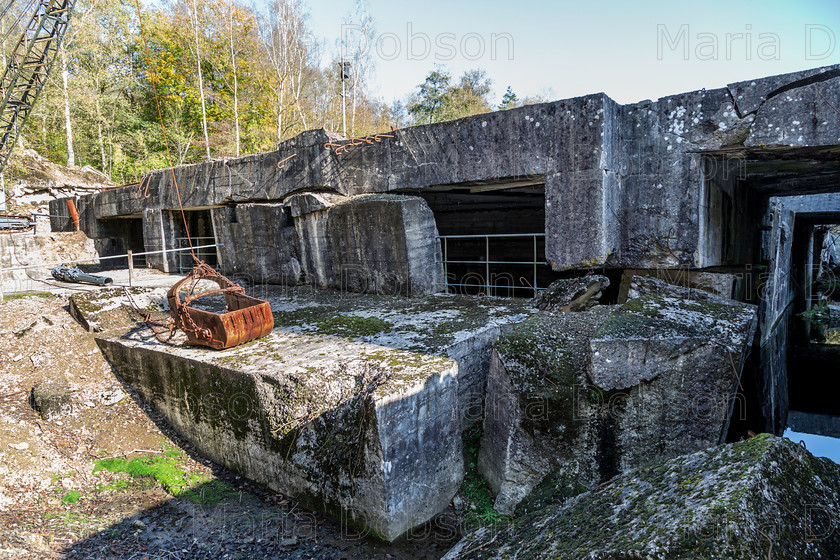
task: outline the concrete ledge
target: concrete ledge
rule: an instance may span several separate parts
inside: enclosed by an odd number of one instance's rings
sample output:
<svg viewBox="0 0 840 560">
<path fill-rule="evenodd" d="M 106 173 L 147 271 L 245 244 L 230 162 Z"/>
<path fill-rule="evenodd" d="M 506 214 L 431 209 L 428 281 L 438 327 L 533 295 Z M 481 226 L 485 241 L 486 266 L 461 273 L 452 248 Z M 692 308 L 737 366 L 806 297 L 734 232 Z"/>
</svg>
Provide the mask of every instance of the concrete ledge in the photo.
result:
<svg viewBox="0 0 840 560">
<path fill-rule="evenodd" d="M 159 343 L 124 305 L 127 301 L 118 289 L 74 295 L 71 305 L 74 315 L 97 330 L 99 347 L 123 378 L 202 454 L 251 479 L 333 517 L 359 531 L 391 542 L 446 508 L 463 479 L 461 428 L 481 416 L 490 348 L 507 323 L 525 318 L 527 301 L 481 305 L 475 298 L 444 296 L 409 298 L 308 291 L 303 287 L 285 291 L 274 285 L 250 292 L 271 302 L 277 328 L 264 339 L 220 352 L 199 348 Z M 145 308 L 164 312 L 163 290 L 133 290 L 133 300 Z"/>
</svg>

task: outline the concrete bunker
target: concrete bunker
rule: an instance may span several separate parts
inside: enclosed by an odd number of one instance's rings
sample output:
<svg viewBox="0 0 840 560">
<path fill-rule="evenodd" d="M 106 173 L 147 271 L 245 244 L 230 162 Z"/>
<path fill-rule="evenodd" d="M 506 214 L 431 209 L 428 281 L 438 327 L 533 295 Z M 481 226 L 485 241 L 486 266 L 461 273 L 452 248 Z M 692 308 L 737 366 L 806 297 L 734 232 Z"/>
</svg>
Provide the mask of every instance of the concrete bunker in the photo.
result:
<svg viewBox="0 0 840 560">
<path fill-rule="evenodd" d="M 251 275 L 255 282 L 305 283 L 314 288 L 358 293 L 427 296 L 441 291 L 444 263 L 461 266 L 461 275 L 474 275 L 470 291 L 487 293 L 492 274 L 508 274 L 507 282 L 519 287 L 519 269 L 504 270 L 500 263 L 534 251 L 512 241 L 499 247 L 500 257 L 489 255 L 487 242 L 467 242 L 444 257 L 441 241 L 456 235 L 545 235 L 536 255 L 546 263 L 546 272 L 536 272 L 538 288 L 557 276 L 606 273 L 617 293 L 601 301 L 620 304 L 618 311 L 601 305 L 606 331 L 564 342 L 584 359 L 593 348 L 622 347 L 644 366 L 649 347 L 669 357 L 671 314 L 661 315 L 661 308 L 702 321 L 710 315 L 705 291 L 739 303 L 712 303 L 729 308 L 738 341 L 730 355 L 719 354 L 715 332 L 689 332 L 696 324 L 684 325 L 680 375 L 656 376 L 668 395 L 683 395 L 704 349 L 719 358 L 695 391 L 706 397 L 718 393 L 716 424 L 701 438 L 687 439 L 684 451 L 741 436 L 748 430 L 782 433 L 789 411 L 790 334 L 801 293 L 794 283 L 813 254 L 813 227 L 806 222 L 807 204 L 824 206 L 840 189 L 840 114 L 816 98 L 840 94 L 840 67 L 828 67 L 622 106 L 599 94 L 394 131 L 382 141 L 341 151 L 324 147 L 343 142 L 325 131 L 310 131 L 280 144 L 274 152 L 159 171 L 150 178 L 151 197 L 141 209 L 118 189 L 87 198 L 83 229 L 96 238 L 109 238 L 104 223 L 120 216 L 143 216 L 144 241 L 149 248 L 171 248 L 177 232 L 168 175 L 177 176 L 190 212 L 209 213 L 213 238 L 224 244 L 218 264 L 224 274 Z M 455 343 L 446 355 L 458 362 L 456 398 L 445 397 L 461 409 L 459 428 L 465 427 L 464 404 L 483 403 L 492 353 L 502 330 L 499 324 Z M 622 454 L 596 458 L 589 480 L 656 459 L 637 417 L 626 413 Z M 577 327 L 534 321 L 529 336 L 506 338 L 514 358 L 525 341 L 536 349 L 563 328 L 574 334 Z M 654 276 L 682 286 L 689 294 L 627 296 L 643 276 Z M 533 389 L 549 390 L 538 364 L 522 374 L 524 400 Z M 644 429 L 665 441 L 673 436 L 665 413 Z M 589 425 L 596 440 L 616 431 L 596 417 Z M 589 363 L 585 360 L 556 365 L 560 376 Z M 496 388 L 504 391 L 508 365 L 496 368 Z M 594 397 L 611 398 L 614 386 L 606 381 Z M 740 386 L 733 405 L 742 422 L 732 422 L 729 397 Z M 750 303 L 759 305 L 759 330 L 754 330 Z M 170 272 L 178 269 L 176 261 L 149 263 Z M 280 328 L 305 328 L 309 323 L 298 318 Z M 380 309 L 361 318 L 383 318 L 388 310 Z M 499 436 L 497 459 L 510 440 Z M 519 499 L 519 489 L 511 489 L 509 506 Z M 615 373 L 612 366 L 599 362 L 602 372 Z M 809 199 L 796 209 L 795 196 Z M 691 424 L 683 432 L 691 436 L 697 426 Z"/>
</svg>

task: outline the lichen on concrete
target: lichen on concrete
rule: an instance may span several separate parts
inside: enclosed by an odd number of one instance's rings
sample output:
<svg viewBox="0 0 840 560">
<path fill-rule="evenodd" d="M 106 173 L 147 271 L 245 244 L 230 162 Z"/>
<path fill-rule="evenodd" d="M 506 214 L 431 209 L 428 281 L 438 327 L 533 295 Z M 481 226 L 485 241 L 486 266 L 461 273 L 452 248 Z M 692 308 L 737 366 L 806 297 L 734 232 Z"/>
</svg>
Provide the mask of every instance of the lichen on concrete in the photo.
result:
<svg viewBox="0 0 840 560">
<path fill-rule="evenodd" d="M 469 535 L 446 555 L 443 560 L 484 560 L 553 558 L 574 559 L 640 558 L 752 560 L 771 557 L 777 560 L 833 558 L 840 554 L 840 536 L 834 526 L 834 514 L 840 507 L 840 467 L 828 459 L 818 458 L 787 439 L 764 434 L 740 443 L 725 445 L 682 456 L 654 466 L 633 470 L 560 505 L 553 504 L 523 516 L 506 528 L 482 529 Z"/>
</svg>

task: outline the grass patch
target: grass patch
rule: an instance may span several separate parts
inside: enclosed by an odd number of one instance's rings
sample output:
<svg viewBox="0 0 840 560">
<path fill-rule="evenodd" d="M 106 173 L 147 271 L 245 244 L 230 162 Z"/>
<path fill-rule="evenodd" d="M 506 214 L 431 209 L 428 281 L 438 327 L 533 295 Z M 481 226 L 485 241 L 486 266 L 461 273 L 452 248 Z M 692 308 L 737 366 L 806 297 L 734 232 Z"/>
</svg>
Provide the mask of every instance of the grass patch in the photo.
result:
<svg viewBox="0 0 840 560">
<path fill-rule="evenodd" d="M 161 457 L 138 457 L 129 461 L 125 458 L 118 458 L 95 461 L 93 473 L 103 470 L 113 473 L 125 473 L 138 480 L 154 480 L 168 492 L 177 497 L 185 494 L 193 488 L 210 480 L 206 475 L 191 473 L 186 472 L 183 462 L 183 454 L 177 450 L 169 450 Z"/>
<path fill-rule="evenodd" d="M 70 504 L 78 502 L 82 495 L 79 491 L 71 490 L 66 493 L 62 498 L 60 503 L 66 504 Z"/>
<path fill-rule="evenodd" d="M 466 470 L 464 479 L 461 486 L 461 490 L 467 501 L 471 504 L 468 516 L 469 522 L 482 526 L 509 522 L 511 518 L 496 511 L 493 507 L 494 498 L 485 479 L 477 470 L 477 463 L 481 430 L 476 426 L 466 431 L 463 437 Z"/>
<path fill-rule="evenodd" d="M 22 292 L 10 294 L 5 294 L 2 299 L 2 301 L 11 301 L 21 299 L 27 297 L 34 297 L 49 298 L 54 296 L 51 292 L 41 291 L 28 291 L 26 292 Z"/>
<path fill-rule="evenodd" d="M 198 505 L 212 506 L 240 494 L 233 487 L 224 482 L 216 480 L 212 480 L 189 490 L 183 496 L 191 502 Z"/>
</svg>

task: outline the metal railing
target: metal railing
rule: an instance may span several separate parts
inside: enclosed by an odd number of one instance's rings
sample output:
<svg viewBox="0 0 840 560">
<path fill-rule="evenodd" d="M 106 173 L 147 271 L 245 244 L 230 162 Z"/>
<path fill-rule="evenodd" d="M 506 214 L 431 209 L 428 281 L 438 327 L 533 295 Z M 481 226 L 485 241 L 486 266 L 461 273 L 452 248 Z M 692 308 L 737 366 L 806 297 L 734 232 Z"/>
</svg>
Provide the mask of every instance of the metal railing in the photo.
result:
<svg viewBox="0 0 840 560">
<path fill-rule="evenodd" d="M 212 266 L 216 264 L 217 254 L 215 240 L 213 237 L 194 237 L 192 240 L 193 244 L 198 245 L 193 248 L 195 255 L 198 259 L 206 262 Z M 180 274 L 184 274 L 192 270 L 195 265 L 191 255 L 187 252 L 190 247 L 190 238 L 184 237 L 177 237 L 176 242 L 181 251 L 178 255 L 178 268 Z"/>
<path fill-rule="evenodd" d="M 10 290 L 4 287 L 2 274 L 17 271 L 50 268 L 57 266 L 84 263 L 89 263 L 97 260 L 102 261 L 106 260 L 128 258 L 133 265 L 134 261 L 134 257 L 144 257 L 148 255 L 164 255 L 170 253 L 181 253 L 189 251 L 189 247 L 185 248 L 156 250 L 138 253 L 129 252 L 125 254 L 106 256 L 99 256 L 73 260 L 48 263 L 41 263 L 11 267 L 0 269 L 0 301 L 4 300 L 4 293 L 13 293 L 26 290 L 22 289 L 14 289 Z M 194 247 L 193 250 L 208 249 L 223 246 L 223 244 L 212 244 L 214 245 L 198 246 Z M 27 281 L 28 285 L 32 286 L 32 281 L 43 282 L 42 280 L 30 278 Z M 131 275 L 133 266 L 129 265 L 129 282 L 131 285 Z M 10 279 L 14 282 L 14 278 Z"/>
<path fill-rule="evenodd" d="M 451 287 L 472 288 L 483 288 L 483 293 L 487 295 L 494 295 L 493 290 L 530 290 L 536 295 L 538 291 L 546 289 L 538 287 L 538 267 L 550 265 L 539 257 L 538 248 L 538 239 L 546 237 L 544 233 L 531 233 L 529 234 L 477 234 L 436 236 L 441 242 L 443 260 L 435 263 L 442 263 L 444 267 L 444 289 L 448 292 Z M 490 255 L 491 251 L 490 246 L 491 239 L 510 239 L 513 238 L 533 239 L 533 249 L 531 261 L 515 261 L 491 260 Z M 531 274 L 530 285 L 520 285 L 517 281 L 509 285 L 492 284 L 491 265 L 531 266 Z M 470 260 L 455 260 L 449 259 L 449 246 L 450 240 L 464 240 L 467 239 L 484 239 L 484 259 Z M 449 269 L 450 265 L 484 265 L 484 275 L 482 284 L 470 284 L 450 282 Z"/>
</svg>

